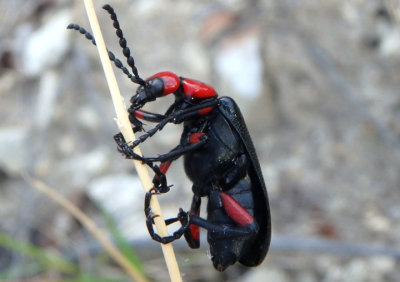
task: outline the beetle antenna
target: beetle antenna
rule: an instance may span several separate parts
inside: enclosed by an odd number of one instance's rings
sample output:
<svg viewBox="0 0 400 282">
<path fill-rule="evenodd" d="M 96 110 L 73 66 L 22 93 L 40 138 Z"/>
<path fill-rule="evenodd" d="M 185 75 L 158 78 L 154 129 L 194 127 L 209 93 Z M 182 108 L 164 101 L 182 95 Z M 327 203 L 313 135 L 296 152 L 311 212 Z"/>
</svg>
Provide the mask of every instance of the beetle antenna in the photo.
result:
<svg viewBox="0 0 400 282">
<path fill-rule="evenodd" d="M 129 47 L 127 47 L 127 42 L 124 36 L 115 12 L 113 8 L 109 5 L 107 4 L 102 7 L 110 14 L 110 16 L 113 22 L 113 25 L 116 30 L 116 35 L 118 36 L 119 40 L 119 44 L 122 49 L 122 51 L 127 60 L 128 65 L 130 66 L 133 73 L 136 79 L 142 83 L 138 83 L 145 86 L 145 81 L 139 76 L 137 68 L 136 68 L 134 59 L 131 55 L 131 53 Z"/>
<path fill-rule="evenodd" d="M 132 75 L 129 71 L 123 64 L 112 52 L 107 49 L 109 58 L 114 63 L 116 67 L 122 70 L 124 74 L 128 76 L 129 79 L 133 82 L 137 84 L 144 85 L 145 82 L 139 77 L 137 76 Z M 92 34 L 87 31 L 82 27 L 76 24 L 69 24 L 66 29 L 73 29 L 81 33 L 82 34 L 96 46 L 96 42 Z"/>
</svg>

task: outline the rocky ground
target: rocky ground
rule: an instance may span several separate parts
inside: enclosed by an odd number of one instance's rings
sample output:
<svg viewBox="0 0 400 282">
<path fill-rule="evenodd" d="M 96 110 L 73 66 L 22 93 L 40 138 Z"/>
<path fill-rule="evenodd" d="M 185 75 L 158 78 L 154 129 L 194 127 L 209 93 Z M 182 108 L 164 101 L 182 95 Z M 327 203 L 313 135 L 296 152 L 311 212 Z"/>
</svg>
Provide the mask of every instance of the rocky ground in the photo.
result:
<svg viewBox="0 0 400 282">
<path fill-rule="evenodd" d="M 271 250 L 263 265 L 251 270 L 235 265 L 223 274 L 215 272 L 209 260 L 206 241 L 199 250 L 190 250 L 183 240 L 174 244 L 184 281 L 395 281 L 399 278 L 400 162 L 400 27 L 399 3 L 395 1 L 263 1 L 259 0 L 183 1 L 109 1 L 116 11 L 141 75 L 146 77 L 162 70 L 171 70 L 180 75 L 197 79 L 213 85 L 220 94 L 233 97 L 241 108 L 256 147 L 268 188 L 272 214 L 273 236 Z M 113 109 L 96 49 L 79 34 L 64 28 L 72 21 L 90 29 L 82 1 L 49 0 L 29 1 L 0 1 L 0 173 L 0 231 L 22 242 L 27 242 L 77 261 L 82 269 L 113 280 L 127 278 L 113 264 L 98 263 L 95 240 L 70 215 L 52 201 L 37 192 L 20 177 L 24 174 L 43 180 L 82 208 L 100 225 L 104 225 L 103 208 L 116 219 L 121 230 L 137 251 L 148 275 L 156 281 L 169 281 L 159 246 L 151 241 L 145 228 L 143 212 L 143 193 L 132 166 L 116 150 L 112 137 L 117 132 Z M 0 243 L 0 278 L 51 280 L 59 277 L 57 273 L 28 271 L 29 260 Z M 160 198 L 165 216 L 174 216 L 180 207 L 189 209 L 192 186 L 183 174 L 182 162 L 176 161 L 167 178 L 175 186 L 170 193 Z M 150 155 L 166 152 L 177 144 L 182 127 L 171 125 L 142 146 L 143 153 Z M 109 16 L 100 7 L 107 2 L 96 1 L 98 14 L 108 47 L 122 57 Z M 137 88 L 117 70 L 121 90 L 127 101 Z M 163 112 L 172 101 L 166 98 L 150 107 L 152 111 Z"/>
</svg>

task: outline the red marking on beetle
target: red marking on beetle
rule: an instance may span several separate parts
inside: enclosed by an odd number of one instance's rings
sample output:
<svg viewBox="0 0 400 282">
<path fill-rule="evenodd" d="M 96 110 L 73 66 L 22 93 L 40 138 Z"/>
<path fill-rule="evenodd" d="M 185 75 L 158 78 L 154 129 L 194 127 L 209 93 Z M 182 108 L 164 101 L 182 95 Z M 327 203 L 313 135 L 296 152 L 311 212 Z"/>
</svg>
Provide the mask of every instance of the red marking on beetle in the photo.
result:
<svg viewBox="0 0 400 282">
<path fill-rule="evenodd" d="M 188 227 L 190 228 L 190 232 L 194 240 L 198 241 L 200 237 L 200 233 L 199 226 L 197 225 L 192 224 Z"/>
<path fill-rule="evenodd" d="M 161 173 L 165 174 L 169 168 L 172 162 L 173 161 L 166 161 L 168 162 L 164 162 L 160 164 L 159 168 Z M 161 178 L 157 175 L 155 175 L 156 179 L 157 179 Z"/>
<path fill-rule="evenodd" d="M 196 143 L 198 143 L 200 141 L 200 137 L 204 135 L 204 133 L 202 132 L 194 132 L 196 133 L 192 133 L 189 138 L 189 142 L 193 144 Z"/>
<path fill-rule="evenodd" d="M 179 77 L 175 74 L 171 72 L 167 71 L 163 71 L 155 74 L 152 76 L 146 79 L 146 81 L 156 78 L 160 78 L 163 80 L 164 84 L 163 96 L 174 92 L 178 89 L 180 85 L 180 81 Z"/>
<path fill-rule="evenodd" d="M 189 226 L 190 232 L 191 234 L 193 239 L 197 241 L 199 241 L 200 236 L 200 232 L 199 227 L 200 226 L 192 224 Z M 189 213 L 194 214 L 198 216 L 200 215 L 200 211 L 192 212 L 192 211 Z"/>
<path fill-rule="evenodd" d="M 169 161 L 161 163 L 159 167 L 161 172 L 164 174 L 166 173 L 169 168 L 171 164 L 171 161 Z"/>
<path fill-rule="evenodd" d="M 203 115 L 205 115 L 211 112 L 213 108 L 211 107 L 207 107 L 205 108 L 204 108 L 198 111 L 198 114 Z"/>
<path fill-rule="evenodd" d="M 144 113 L 144 112 L 140 110 L 136 110 L 134 113 L 135 117 L 140 118 L 138 119 L 143 119 L 145 114 Z"/>
<path fill-rule="evenodd" d="M 224 192 L 221 192 L 220 194 L 223 205 L 225 210 L 230 217 L 241 226 L 246 226 L 254 221 L 254 219 L 247 210 L 242 207 L 233 197 L 228 194 Z"/>
<path fill-rule="evenodd" d="M 196 99 L 208 98 L 216 96 L 216 91 L 210 86 L 206 84 L 199 81 L 187 78 L 185 78 L 182 83 L 183 87 L 183 91 L 186 96 L 190 98 L 198 98 Z"/>
</svg>

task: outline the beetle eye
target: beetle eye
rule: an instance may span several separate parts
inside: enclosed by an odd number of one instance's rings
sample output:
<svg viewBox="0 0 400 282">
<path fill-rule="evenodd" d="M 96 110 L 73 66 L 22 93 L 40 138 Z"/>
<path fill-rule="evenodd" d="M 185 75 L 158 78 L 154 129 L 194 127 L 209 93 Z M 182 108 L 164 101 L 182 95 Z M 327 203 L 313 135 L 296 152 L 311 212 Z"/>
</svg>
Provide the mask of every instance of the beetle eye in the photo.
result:
<svg viewBox="0 0 400 282">
<path fill-rule="evenodd" d="M 164 83 L 162 79 L 157 77 L 146 82 L 146 90 L 152 94 L 150 95 L 156 96 L 154 97 L 159 97 L 163 95 L 164 87 Z"/>
</svg>

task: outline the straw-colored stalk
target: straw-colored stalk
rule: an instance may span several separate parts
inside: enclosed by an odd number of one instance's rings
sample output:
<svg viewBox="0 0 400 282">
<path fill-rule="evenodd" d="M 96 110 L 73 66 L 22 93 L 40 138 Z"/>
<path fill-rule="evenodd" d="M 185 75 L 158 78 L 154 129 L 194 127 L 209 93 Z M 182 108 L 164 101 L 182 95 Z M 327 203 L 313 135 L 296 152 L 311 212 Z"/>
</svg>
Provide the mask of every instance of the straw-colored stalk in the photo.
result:
<svg viewBox="0 0 400 282">
<path fill-rule="evenodd" d="M 135 136 L 132 130 L 127 111 L 124 105 L 123 101 L 108 55 L 104 41 L 93 5 L 92 0 L 84 0 L 86 10 L 89 20 L 97 45 L 97 47 L 110 91 L 116 113 L 118 126 L 124 137 L 127 142 L 131 142 L 135 140 Z M 161 244 L 162 249 L 167 266 L 170 275 L 171 281 L 182 281 L 175 255 L 171 244 Z M 157 232 L 162 236 L 167 236 L 168 232 L 163 218 L 159 204 L 156 197 L 152 197 L 150 205 L 154 213 L 160 215 L 154 219 Z M 152 183 L 146 166 L 138 161 L 133 161 L 144 190 L 147 191 L 152 188 Z M 135 153 L 141 155 L 142 155 L 138 146 L 134 148 Z"/>
</svg>

